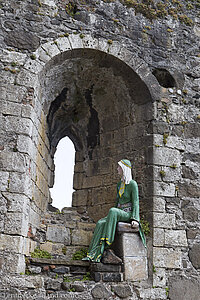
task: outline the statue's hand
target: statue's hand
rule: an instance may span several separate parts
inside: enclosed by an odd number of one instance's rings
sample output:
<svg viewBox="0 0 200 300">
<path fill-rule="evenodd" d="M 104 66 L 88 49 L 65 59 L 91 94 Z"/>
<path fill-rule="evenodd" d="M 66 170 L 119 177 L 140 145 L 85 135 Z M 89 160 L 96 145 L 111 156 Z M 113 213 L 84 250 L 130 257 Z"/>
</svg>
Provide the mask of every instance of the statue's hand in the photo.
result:
<svg viewBox="0 0 200 300">
<path fill-rule="evenodd" d="M 133 220 L 132 222 L 131 220 L 131 227 L 134 228 L 138 228 L 138 224 L 139 226 L 138 222 Z"/>
</svg>

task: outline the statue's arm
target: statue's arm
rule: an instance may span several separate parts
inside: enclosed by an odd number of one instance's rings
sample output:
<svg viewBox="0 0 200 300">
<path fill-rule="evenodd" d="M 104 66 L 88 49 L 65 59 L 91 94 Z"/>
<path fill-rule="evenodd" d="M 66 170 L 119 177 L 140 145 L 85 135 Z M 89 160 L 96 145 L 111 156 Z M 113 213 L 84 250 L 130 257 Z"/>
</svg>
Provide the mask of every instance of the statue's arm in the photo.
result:
<svg viewBox="0 0 200 300">
<path fill-rule="evenodd" d="M 131 195 L 132 209 L 132 213 L 131 218 L 132 222 L 134 220 L 139 222 L 140 218 L 139 217 L 139 199 L 138 186 L 136 181 L 132 181 L 131 184 Z"/>
</svg>

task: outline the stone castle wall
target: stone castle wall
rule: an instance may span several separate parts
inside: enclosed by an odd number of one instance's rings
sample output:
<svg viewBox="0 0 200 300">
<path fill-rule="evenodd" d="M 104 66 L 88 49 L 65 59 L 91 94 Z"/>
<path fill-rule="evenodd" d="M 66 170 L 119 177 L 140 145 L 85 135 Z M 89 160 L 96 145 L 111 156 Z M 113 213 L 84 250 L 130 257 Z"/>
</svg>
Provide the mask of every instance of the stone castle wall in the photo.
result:
<svg viewBox="0 0 200 300">
<path fill-rule="evenodd" d="M 200 130 L 199 91 L 199 57 L 198 46 L 199 30 L 196 12 L 198 1 L 169 2 L 165 8 L 157 3 L 153 8 L 157 15 L 153 17 L 146 13 L 152 13 L 148 0 L 142 8 L 136 3 L 129 7 L 120 2 L 87 1 L 87 3 L 62 1 L 10 1 L 2 0 L 0 8 L 1 22 L 1 41 L 0 64 L 1 68 L 0 119 L 0 167 L 1 207 L 0 226 L 1 230 L 0 257 L 1 273 L 17 273 L 24 272 L 25 264 L 24 255 L 33 251 L 37 244 L 33 237 L 37 235 L 44 215 L 50 202 L 49 187 L 53 186 L 54 168 L 53 157 L 57 144 L 62 137 L 69 136 L 74 143 L 76 150 L 73 205 L 81 215 L 87 213 L 95 222 L 106 213 L 113 204 L 117 179 L 116 162 L 126 156 L 133 164 L 133 174 L 139 185 L 141 212 L 150 223 L 151 232 L 148 240 L 149 274 L 149 284 L 163 291 L 169 287 L 171 299 L 182 298 L 181 290 L 191 279 L 194 284 L 193 290 L 198 292 L 199 263 L 199 208 L 199 134 Z M 165 299 L 166 293 L 160 292 L 156 299 Z M 177 282 L 180 293 L 174 288 Z"/>
</svg>

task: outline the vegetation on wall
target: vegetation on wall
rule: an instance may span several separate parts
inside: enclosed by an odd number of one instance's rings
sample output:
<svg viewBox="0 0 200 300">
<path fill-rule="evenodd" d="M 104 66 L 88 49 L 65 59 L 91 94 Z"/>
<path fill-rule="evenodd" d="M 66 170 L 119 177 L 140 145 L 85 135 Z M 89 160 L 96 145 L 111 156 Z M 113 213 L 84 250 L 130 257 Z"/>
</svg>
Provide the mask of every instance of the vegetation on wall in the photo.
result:
<svg viewBox="0 0 200 300">
<path fill-rule="evenodd" d="M 178 20 L 188 26 L 193 26 L 193 21 L 191 18 L 191 14 L 200 8 L 200 0 L 188 0 L 184 1 L 174 0 L 162 0 L 158 1 L 152 0 L 120 0 L 120 2 L 129 8 L 134 8 L 136 14 L 141 14 L 148 19 L 152 21 L 158 18 L 164 18 L 168 16 L 172 16 L 173 18 Z M 86 6 L 87 10 L 91 10 L 90 9 L 91 3 L 87 3 L 88 1 L 79 0 L 81 1 L 71 1 L 67 3 L 65 9 L 68 14 L 73 17 L 77 14 L 79 14 L 79 8 L 85 6 Z M 102 0 L 107 3 L 113 2 L 116 0 Z M 94 6 L 92 10 L 95 10 Z"/>
</svg>

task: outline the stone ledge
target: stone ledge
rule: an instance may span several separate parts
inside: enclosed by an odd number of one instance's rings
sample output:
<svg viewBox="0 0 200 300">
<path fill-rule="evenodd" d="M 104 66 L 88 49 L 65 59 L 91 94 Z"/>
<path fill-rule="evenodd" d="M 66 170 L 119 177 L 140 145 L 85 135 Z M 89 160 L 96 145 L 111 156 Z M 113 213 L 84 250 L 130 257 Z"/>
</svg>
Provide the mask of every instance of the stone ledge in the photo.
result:
<svg viewBox="0 0 200 300">
<path fill-rule="evenodd" d="M 117 231 L 119 234 L 122 233 L 127 232 L 131 233 L 132 232 L 134 233 L 139 231 L 139 224 L 134 227 L 131 226 L 131 223 L 119 222 L 118 221 L 117 227 Z"/>
<path fill-rule="evenodd" d="M 32 263 L 45 264 L 53 265 L 57 265 L 74 266 L 89 266 L 89 262 L 87 261 L 73 260 L 57 259 L 38 258 L 33 258 L 31 257 L 29 258 Z"/>
</svg>

